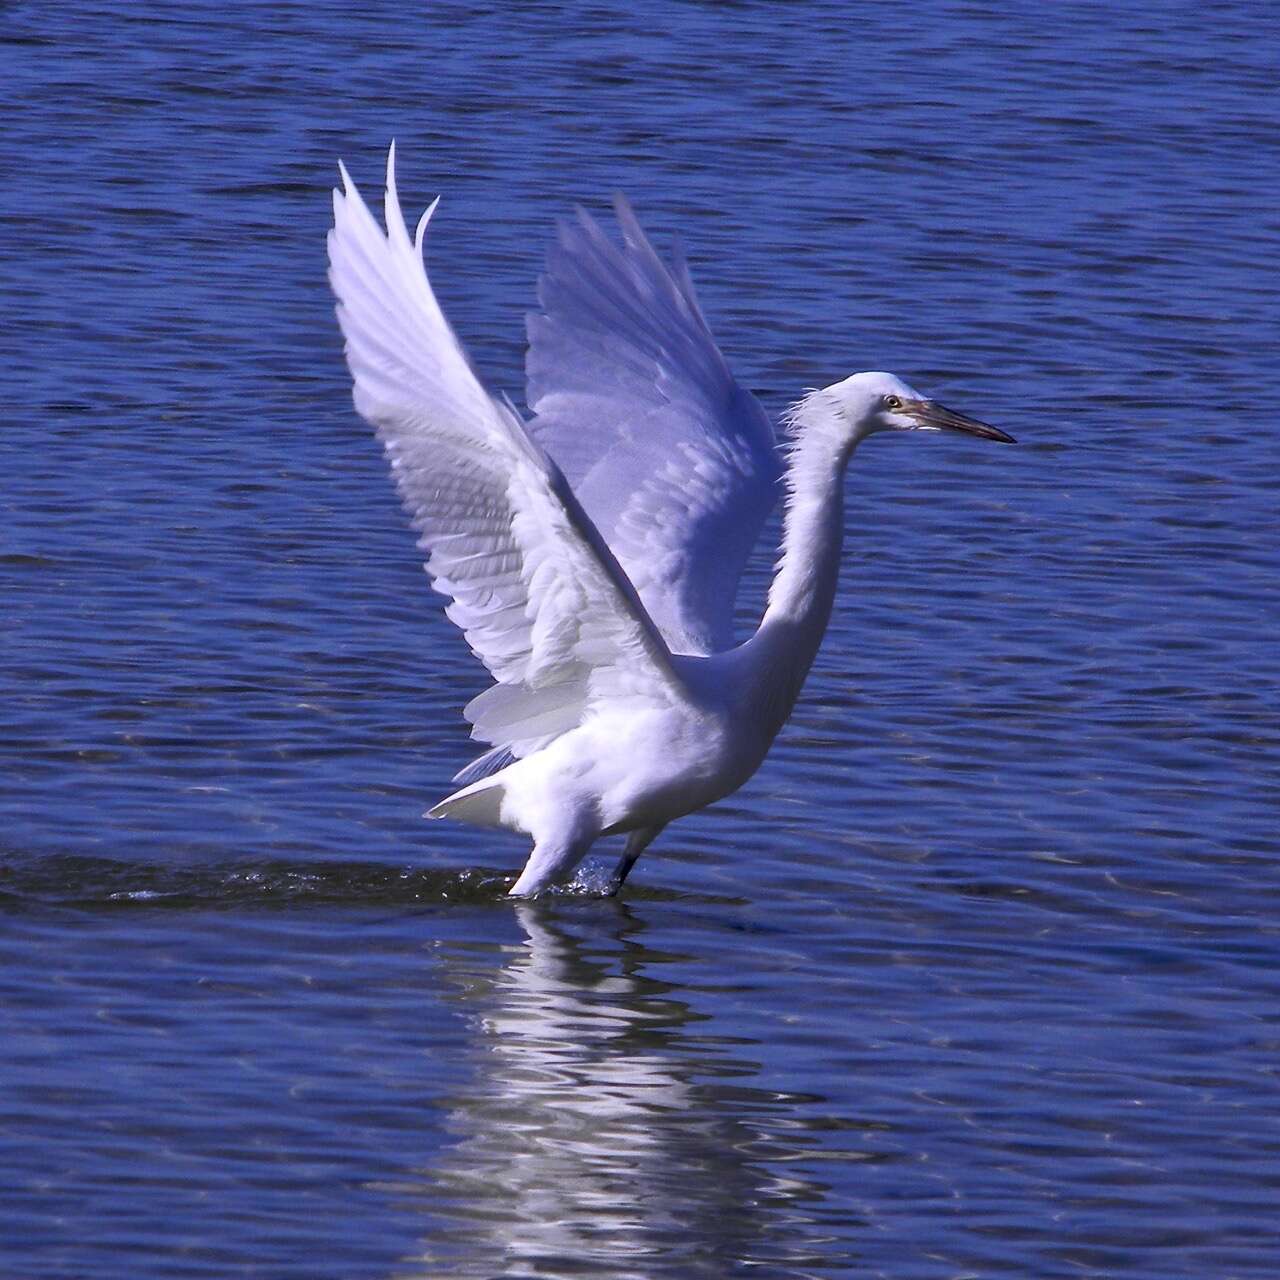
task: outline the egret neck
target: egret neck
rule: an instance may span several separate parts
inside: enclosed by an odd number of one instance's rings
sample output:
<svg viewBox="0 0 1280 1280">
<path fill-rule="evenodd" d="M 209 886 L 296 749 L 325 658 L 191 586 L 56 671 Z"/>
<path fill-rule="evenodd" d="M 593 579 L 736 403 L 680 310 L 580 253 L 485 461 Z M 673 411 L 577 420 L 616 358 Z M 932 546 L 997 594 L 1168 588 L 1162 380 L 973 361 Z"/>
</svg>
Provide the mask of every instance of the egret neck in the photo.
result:
<svg viewBox="0 0 1280 1280">
<path fill-rule="evenodd" d="M 784 516 L 780 555 L 761 625 L 744 647 L 750 673 L 746 679 L 758 706 L 762 725 L 771 740 L 786 721 L 798 697 L 828 626 L 837 583 L 843 536 L 843 476 L 852 453 L 864 433 L 852 428 L 833 396 L 818 390 L 799 402 L 789 414 L 792 436 L 785 476 Z"/>
</svg>

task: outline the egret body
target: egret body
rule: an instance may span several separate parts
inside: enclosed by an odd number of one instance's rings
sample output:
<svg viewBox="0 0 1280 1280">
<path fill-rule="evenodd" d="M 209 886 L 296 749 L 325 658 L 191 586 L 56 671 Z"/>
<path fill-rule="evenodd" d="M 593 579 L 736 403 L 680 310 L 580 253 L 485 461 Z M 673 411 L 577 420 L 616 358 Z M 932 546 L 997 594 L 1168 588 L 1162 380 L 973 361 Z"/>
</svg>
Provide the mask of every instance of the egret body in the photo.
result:
<svg viewBox="0 0 1280 1280">
<path fill-rule="evenodd" d="M 736 790 L 754 773 L 794 706 L 829 621 L 837 583 L 843 526 L 842 475 L 857 444 L 880 431 L 948 431 L 1011 443 L 1008 434 L 930 401 L 891 373 L 863 372 L 802 398 L 788 414 L 789 438 L 782 450 L 759 403 L 734 380 L 704 321 L 685 264 L 662 264 L 624 200 L 616 204 L 623 242 L 619 247 L 585 214 L 561 228 L 539 288 L 540 313 L 529 317 L 528 421 L 481 386 L 439 307 L 423 267 L 422 247 L 433 204 L 410 241 L 396 194 L 393 147 L 388 158 L 384 233 L 343 169 L 328 253 L 358 412 L 376 428 L 447 610 L 495 681 L 464 709 L 474 736 L 492 748 L 454 777 L 461 785 L 428 814 L 526 833 L 534 847 L 510 893 L 528 897 L 568 875 L 600 835 L 630 834 L 612 888 L 665 825 Z M 751 638 L 734 643 L 733 605 L 742 568 L 779 494 L 784 504 L 782 547 L 764 615 Z"/>
</svg>

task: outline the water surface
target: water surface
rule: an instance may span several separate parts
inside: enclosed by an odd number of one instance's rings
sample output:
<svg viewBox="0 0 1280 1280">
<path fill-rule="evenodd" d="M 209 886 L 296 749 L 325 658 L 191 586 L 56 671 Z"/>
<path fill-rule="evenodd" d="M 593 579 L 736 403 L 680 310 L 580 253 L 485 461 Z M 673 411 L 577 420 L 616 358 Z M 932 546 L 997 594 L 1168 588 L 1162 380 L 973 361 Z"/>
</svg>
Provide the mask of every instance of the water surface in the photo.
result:
<svg viewBox="0 0 1280 1280">
<path fill-rule="evenodd" d="M 0 352 L 4 365 L 0 853 L 0 1270 L 11 1277 L 636 1277 L 1273 1277 L 1280 1165 L 1277 654 L 1276 61 L 1259 6 L 704 5 L 384 6 L 9 4 L 0 15 L 0 90 L 11 169 L 0 196 Z M 681 234 L 714 329 L 739 375 L 771 409 L 857 368 L 886 368 L 1020 437 L 1016 450 L 946 439 L 876 439 L 853 464 L 844 586 L 829 638 L 792 723 L 747 789 L 666 832 L 618 900 L 504 901 L 522 841 L 419 818 L 469 754 L 459 710 L 483 675 L 431 597 L 375 447 L 353 413 L 323 268 L 336 158 L 372 191 L 395 135 L 407 208 L 445 192 L 430 253 L 441 297 L 487 379 L 520 397 L 523 322 L 554 216 L 625 189 L 662 245 Z M 763 547 L 742 602 L 749 626 L 772 555 Z"/>
</svg>

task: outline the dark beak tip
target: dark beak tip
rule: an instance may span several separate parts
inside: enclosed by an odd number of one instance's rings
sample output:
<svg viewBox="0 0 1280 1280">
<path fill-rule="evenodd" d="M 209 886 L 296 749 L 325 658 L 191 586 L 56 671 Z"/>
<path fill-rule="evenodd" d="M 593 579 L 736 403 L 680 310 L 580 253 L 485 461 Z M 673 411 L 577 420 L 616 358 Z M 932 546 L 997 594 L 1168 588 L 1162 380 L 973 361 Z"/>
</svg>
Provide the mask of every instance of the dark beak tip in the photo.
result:
<svg viewBox="0 0 1280 1280">
<path fill-rule="evenodd" d="M 1004 444 L 1017 444 L 1016 438 L 999 428 L 983 423 L 974 422 L 972 425 L 958 426 L 952 429 L 983 439 Z"/>
<path fill-rule="evenodd" d="M 957 424 L 959 430 L 983 439 L 991 440 L 998 443 L 1011 444 L 1018 443 L 1013 436 L 999 428 L 986 423 L 975 420 L 963 420 L 963 425 Z"/>
</svg>

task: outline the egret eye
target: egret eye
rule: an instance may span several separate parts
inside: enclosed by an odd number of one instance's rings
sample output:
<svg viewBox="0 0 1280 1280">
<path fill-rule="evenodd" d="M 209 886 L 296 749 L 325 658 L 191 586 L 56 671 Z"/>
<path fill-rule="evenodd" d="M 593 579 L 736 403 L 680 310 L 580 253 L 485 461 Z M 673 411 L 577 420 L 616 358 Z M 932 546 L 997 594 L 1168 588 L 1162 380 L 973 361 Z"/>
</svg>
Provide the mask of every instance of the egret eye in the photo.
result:
<svg viewBox="0 0 1280 1280">
<path fill-rule="evenodd" d="M 901 408 L 902 402 L 898 396 L 894 395 L 888 395 L 884 397 L 884 405 L 887 409 L 894 410 Z"/>
</svg>

